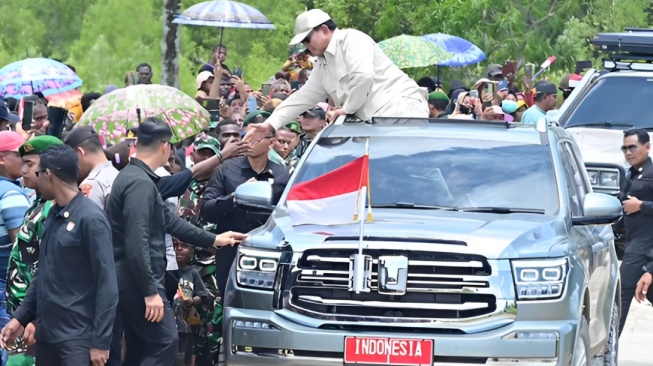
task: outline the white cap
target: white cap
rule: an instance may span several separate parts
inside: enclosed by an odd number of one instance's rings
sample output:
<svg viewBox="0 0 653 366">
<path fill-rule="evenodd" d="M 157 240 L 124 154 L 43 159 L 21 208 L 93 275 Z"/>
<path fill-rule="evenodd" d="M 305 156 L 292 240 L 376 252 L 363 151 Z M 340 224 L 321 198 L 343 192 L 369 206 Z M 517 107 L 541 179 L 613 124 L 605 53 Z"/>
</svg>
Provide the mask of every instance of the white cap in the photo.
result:
<svg viewBox="0 0 653 366">
<path fill-rule="evenodd" d="M 320 9 L 313 9 L 300 14 L 296 19 L 295 24 L 295 35 L 289 44 L 291 46 L 301 43 L 311 31 L 314 28 L 326 22 L 332 18 L 325 12 Z"/>
<path fill-rule="evenodd" d="M 209 71 L 203 71 L 199 73 L 196 78 L 197 89 L 199 90 L 201 87 L 203 82 L 208 80 L 209 78 L 214 77 L 214 73 L 213 73 Z"/>
</svg>

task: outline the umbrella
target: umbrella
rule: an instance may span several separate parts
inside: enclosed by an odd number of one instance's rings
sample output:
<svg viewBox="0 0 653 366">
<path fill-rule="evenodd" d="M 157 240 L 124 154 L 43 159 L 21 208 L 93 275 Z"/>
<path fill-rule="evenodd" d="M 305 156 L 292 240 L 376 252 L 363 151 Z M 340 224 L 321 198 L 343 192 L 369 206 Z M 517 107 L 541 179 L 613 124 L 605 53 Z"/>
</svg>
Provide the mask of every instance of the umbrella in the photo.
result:
<svg viewBox="0 0 653 366">
<path fill-rule="evenodd" d="M 104 136 L 106 142 L 116 144 L 126 139 L 128 130 L 138 126 L 141 122 L 150 117 L 155 117 L 161 119 L 169 124 L 173 132 L 172 143 L 176 143 L 200 133 L 204 129 L 208 127 L 211 115 L 192 98 L 179 90 L 168 86 L 152 84 L 150 85 L 136 85 L 116 90 L 99 98 L 85 111 L 80 120 L 75 126 L 92 126 L 99 134 Z"/>
<path fill-rule="evenodd" d="M 452 55 L 448 60 L 436 63 L 437 66 L 446 66 L 453 67 L 464 66 L 481 62 L 485 59 L 485 55 L 481 49 L 467 40 L 459 37 L 441 33 L 436 33 L 422 36 L 420 37 L 436 44 Z"/>
<path fill-rule="evenodd" d="M 63 63 L 51 59 L 41 58 L 31 58 L 9 64 L 0 69 L 0 95 L 20 98 L 40 92 L 45 96 L 47 96 L 75 89 L 82 85 L 82 81 L 75 72 Z"/>
<path fill-rule="evenodd" d="M 400 68 L 423 67 L 430 66 L 449 59 L 451 55 L 434 43 L 416 36 L 402 35 L 383 40 L 379 45 L 385 54 Z"/>
<path fill-rule="evenodd" d="M 176 16 L 172 23 L 180 24 L 219 27 L 221 28 L 220 43 L 221 45 L 224 28 L 270 29 L 276 29 L 271 21 L 264 16 L 260 11 L 248 5 L 239 2 L 227 0 L 218 0 L 199 3 L 192 6 L 181 14 Z"/>
</svg>

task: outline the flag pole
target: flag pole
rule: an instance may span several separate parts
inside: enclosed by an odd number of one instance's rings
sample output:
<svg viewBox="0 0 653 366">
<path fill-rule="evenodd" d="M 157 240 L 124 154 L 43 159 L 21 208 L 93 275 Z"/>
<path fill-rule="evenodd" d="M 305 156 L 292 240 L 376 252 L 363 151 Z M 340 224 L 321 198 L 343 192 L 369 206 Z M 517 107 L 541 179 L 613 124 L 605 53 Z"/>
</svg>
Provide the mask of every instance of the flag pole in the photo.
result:
<svg viewBox="0 0 653 366">
<path fill-rule="evenodd" d="M 363 183 L 361 174 L 361 188 L 358 193 L 357 210 L 355 217 L 359 222 L 359 229 L 358 252 L 354 254 L 350 266 L 350 273 L 352 274 L 351 289 L 357 294 L 364 292 L 370 292 L 372 260 L 371 256 L 363 255 L 364 226 L 367 216 L 365 212 L 367 194 L 369 187 L 369 179 Z M 369 137 L 366 143 L 365 152 L 365 156 L 369 156 Z M 364 172 L 369 176 L 369 171 Z"/>
</svg>

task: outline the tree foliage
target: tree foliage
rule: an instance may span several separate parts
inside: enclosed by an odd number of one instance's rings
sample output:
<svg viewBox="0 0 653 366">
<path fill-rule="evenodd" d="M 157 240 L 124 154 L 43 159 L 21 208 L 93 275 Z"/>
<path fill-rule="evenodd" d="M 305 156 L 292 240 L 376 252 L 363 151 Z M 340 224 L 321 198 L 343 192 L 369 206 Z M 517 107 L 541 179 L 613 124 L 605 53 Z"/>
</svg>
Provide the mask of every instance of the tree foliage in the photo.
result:
<svg viewBox="0 0 653 366">
<path fill-rule="evenodd" d="M 441 68 L 444 79 L 462 78 L 468 81 L 481 75 L 489 63 L 501 63 L 507 60 L 540 63 L 551 54 L 559 57 L 554 69 L 561 73 L 572 71 L 576 60 L 599 60 L 600 56 L 587 41 L 597 33 L 603 31 L 621 31 L 626 27 L 651 27 L 653 23 L 653 0 L 591 0 L 580 2 L 573 0 L 382 0 L 241 0 L 263 12 L 277 26 L 275 31 L 235 29 L 224 29 L 223 40 L 229 51 L 227 63 L 230 67 L 241 66 L 244 70 L 244 76 L 255 88 L 279 70 L 288 55 L 287 43 L 293 34 L 295 17 L 305 9 L 321 8 L 328 12 L 341 28 L 353 27 L 368 33 L 377 41 L 401 34 L 417 35 L 440 32 L 456 35 L 468 39 L 484 50 L 488 58 L 483 64 L 457 69 Z M 163 0 L 3 0 L 0 5 L 0 66 L 27 57 L 53 57 L 74 65 L 84 80 L 83 91 L 100 91 L 108 84 L 122 85 L 125 73 L 132 70 L 142 61 L 153 65 L 155 82 L 161 74 L 161 53 Z M 193 93 L 195 75 L 201 64 L 209 59 L 212 47 L 220 41 L 220 28 L 181 26 L 180 80 L 183 91 Z M 415 77 L 436 73 L 434 67 L 407 71 Z M 183 11 L 200 0 L 182 0 Z"/>
</svg>

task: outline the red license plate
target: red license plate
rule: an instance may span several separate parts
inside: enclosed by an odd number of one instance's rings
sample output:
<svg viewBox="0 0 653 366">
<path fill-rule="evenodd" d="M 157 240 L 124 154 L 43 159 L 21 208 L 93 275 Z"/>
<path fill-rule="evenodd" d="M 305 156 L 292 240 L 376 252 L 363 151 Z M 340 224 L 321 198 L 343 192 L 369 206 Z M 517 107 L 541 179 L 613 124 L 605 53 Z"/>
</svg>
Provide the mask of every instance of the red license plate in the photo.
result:
<svg viewBox="0 0 653 366">
<path fill-rule="evenodd" d="M 345 363 L 359 363 L 389 365 L 417 365 L 421 366 L 425 365 L 432 366 L 433 362 L 433 340 L 411 339 L 379 338 L 359 337 L 345 337 L 344 360 Z"/>
</svg>

